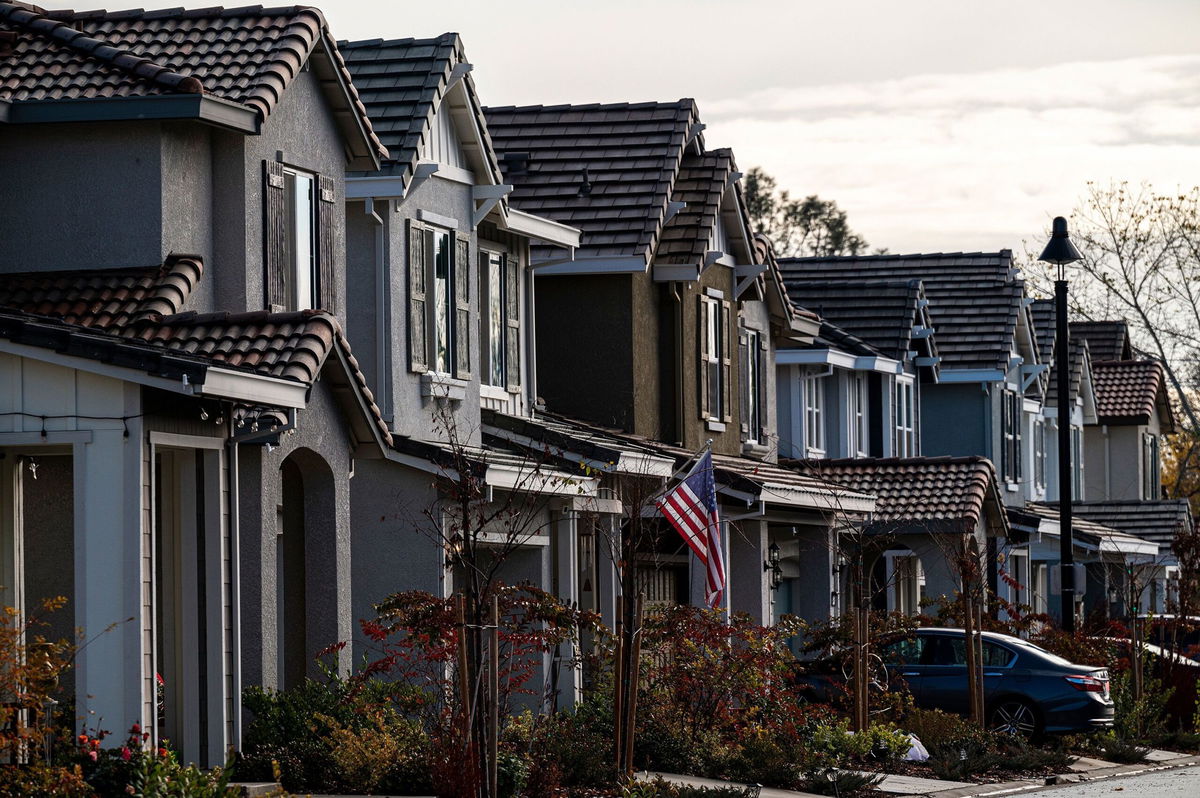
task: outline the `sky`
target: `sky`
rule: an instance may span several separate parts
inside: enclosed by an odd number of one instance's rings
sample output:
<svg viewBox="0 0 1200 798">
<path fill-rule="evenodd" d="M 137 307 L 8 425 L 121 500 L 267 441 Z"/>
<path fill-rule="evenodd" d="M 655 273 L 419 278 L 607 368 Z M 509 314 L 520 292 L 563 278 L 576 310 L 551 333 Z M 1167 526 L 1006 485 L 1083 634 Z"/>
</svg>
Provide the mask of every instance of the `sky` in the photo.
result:
<svg viewBox="0 0 1200 798">
<path fill-rule="evenodd" d="M 1069 213 L 1088 182 L 1147 181 L 1163 191 L 1200 184 L 1200 0 L 821 0 L 743 0 L 739 2 L 708 0 L 441 0 L 419 3 L 390 0 L 317 0 L 338 39 L 427 37 L 451 30 L 462 34 L 481 99 L 490 105 L 697 99 L 709 147 L 732 147 L 741 170 L 760 165 L 794 195 L 814 194 L 836 201 L 871 246 L 902 252 L 1037 248 L 1052 216 Z M 85 7 L 79 3 L 45 2 L 48 7 Z"/>
</svg>

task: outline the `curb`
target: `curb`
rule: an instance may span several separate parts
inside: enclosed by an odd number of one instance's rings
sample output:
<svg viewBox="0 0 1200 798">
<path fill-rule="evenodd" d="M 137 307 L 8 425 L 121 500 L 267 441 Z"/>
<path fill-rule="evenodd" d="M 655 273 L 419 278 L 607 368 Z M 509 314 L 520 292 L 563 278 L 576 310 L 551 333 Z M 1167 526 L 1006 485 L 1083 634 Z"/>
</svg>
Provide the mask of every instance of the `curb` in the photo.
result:
<svg viewBox="0 0 1200 798">
<path fill-rule="evenodd" d="M 955 788 L 918 794 L 924 798 L 986 798 L 1052 789 L 1059 787 L 1120 777 L 1126 777 L 1192 766 L 1200 764 L 1200 756 L 1188 756 L 1160 763 L 1141 763 L 1100 769 L 1079 773 L 1056 774 L 1041 780 L 1026 779 L 1018 781 L 979 785 L 975 788 Z"/>
</svg>

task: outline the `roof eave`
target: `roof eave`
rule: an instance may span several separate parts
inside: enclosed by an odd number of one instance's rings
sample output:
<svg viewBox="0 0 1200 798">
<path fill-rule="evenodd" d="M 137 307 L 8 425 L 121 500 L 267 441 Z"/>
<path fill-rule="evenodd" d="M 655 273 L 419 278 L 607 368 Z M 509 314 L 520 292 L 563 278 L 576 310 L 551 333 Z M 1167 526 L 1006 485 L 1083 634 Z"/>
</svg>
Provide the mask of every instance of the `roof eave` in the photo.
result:
<svg viewBox="0 0 1200 798">
<path fill-rule="evenodd" d="M 164 95 L 36 100 L 28 100 L 12 103 L 6 119 L 11 124 L 60 123 L 83 122 L 169 120 L 193 120 L 249 134 L 259 134 L 262 122 L 257 111 L 249 106 L 206 94 L 174 94 Z"/>
</svg>

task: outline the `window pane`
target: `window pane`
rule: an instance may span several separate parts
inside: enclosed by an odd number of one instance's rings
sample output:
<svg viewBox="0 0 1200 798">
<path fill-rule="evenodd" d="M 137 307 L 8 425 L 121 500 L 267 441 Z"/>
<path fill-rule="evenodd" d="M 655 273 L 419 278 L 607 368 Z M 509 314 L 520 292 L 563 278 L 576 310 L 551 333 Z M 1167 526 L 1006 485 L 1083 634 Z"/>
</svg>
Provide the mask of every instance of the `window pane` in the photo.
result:
<svg viewBox="0 0 1200 798">
<path fill-rule="evenodd" d="M 435 369 L 441 372 L 449 372 L 452 366 L 451 331 L 451 303 L 453 296 L 451 281 L 451 254 L 450 237 L 447 232 L 434 231 L 433 238 L 435 339 Z"/>
<path fill-rule="evenodd" d="M 982 645 L 982 661 L 983 667 L 1003 667 L 1007 665 L 1014 655 L 1006 648 L 1000 645 L 985 640 Z"/>
<path fill-rule="evenodd" d="M 924 647 L 924 638 L 914 637 L 895 641 L 885 646 L 881 653 L 881 657 L 887 665 L 915 665 L 920 663 L 922 651 Z"/>
<path fill-rule="evenodd" d="M 293 172 L 285 172 L 285 186 L 289 199 L 288 208 L 290 259 L 289 307 L 296 310 L 309 309 L 315 306 L 315 284 L 314 269 L 313 180 L 312 176 Z"/>
<path fill-rule="evenodd" d="M 505 265 L 501 256 L 491 252 L 488 257 L 488 309 L 487 324 L 489 367 L 489 381 L 491 385 L 502 387 L 505 383 L 504 354 L 504 331 L 505 327 L 503 294 L 504 288 L 504 271 Z"/>
</svg>

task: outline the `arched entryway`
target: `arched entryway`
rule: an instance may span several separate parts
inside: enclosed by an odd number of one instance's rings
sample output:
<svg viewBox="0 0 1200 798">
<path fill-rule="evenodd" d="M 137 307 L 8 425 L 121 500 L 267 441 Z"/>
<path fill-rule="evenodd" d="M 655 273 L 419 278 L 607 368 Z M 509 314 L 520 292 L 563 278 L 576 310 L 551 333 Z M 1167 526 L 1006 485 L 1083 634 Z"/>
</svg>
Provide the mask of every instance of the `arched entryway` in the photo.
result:
<svg viewBox="0 0 1200 798">
<path fill-rule="evenodd" d="M 322 457 L 310 449 L 298 449 L 287 456 L 281 464 L 281 492 L 275 557 L 276 591 L 276 656 L 278 687 L 285 689 L 301 684 L 307 675 L 316 675 L 315 656 L 319 651 L 338 641 L 336 548 L 337 530 L 336 496 L 332 469 Z"/>
</svg>

